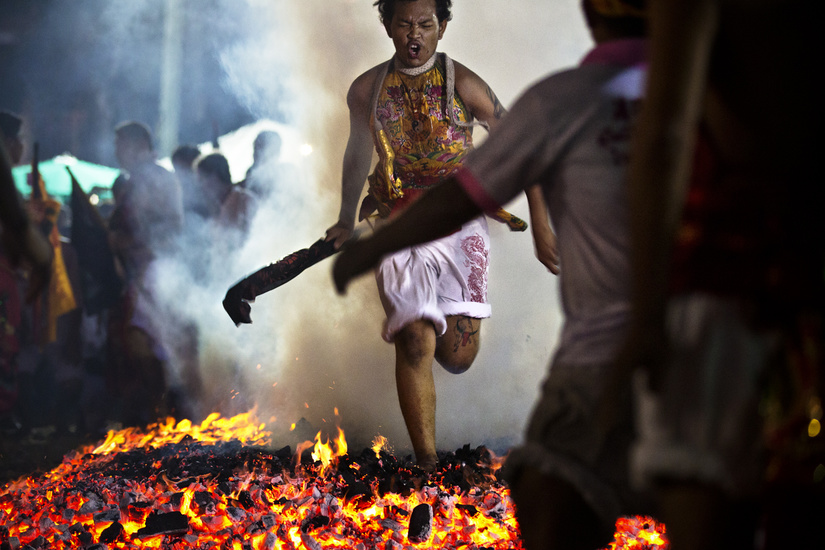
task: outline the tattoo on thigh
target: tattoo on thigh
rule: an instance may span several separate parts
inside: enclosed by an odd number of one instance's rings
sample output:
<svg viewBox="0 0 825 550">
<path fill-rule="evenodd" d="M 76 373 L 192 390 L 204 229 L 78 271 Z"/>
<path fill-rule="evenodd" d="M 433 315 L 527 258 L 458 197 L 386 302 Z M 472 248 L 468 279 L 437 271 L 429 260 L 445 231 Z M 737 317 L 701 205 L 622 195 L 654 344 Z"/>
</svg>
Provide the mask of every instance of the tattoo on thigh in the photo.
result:
<svg viewBox="0 0 825 550">
<path fill-rule="evenodd" d="M 461 347 L 466 347 L 479 331 L 479 326 L 473 324 L 473 318 L 465 316 L 461 316 L 457 320 L 455 327 L 454 351 L 457 351 Z"/>
</svg>

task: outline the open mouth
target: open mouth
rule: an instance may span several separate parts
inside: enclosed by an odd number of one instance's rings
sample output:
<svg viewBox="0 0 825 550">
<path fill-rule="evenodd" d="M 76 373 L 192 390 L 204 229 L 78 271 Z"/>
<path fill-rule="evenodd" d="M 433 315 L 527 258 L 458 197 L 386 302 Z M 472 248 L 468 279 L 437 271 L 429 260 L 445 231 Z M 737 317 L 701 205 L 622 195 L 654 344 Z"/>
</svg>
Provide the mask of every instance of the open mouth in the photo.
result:
<svg viewBox="0 0 825 550">
<path fill-rule="evenodd" d="M 420 44 L 416 43 L 411 43 L 408 47 L 408 52 L 410 57 L 414 59 L 419 58 L 422 48 Z"/>
</svg>

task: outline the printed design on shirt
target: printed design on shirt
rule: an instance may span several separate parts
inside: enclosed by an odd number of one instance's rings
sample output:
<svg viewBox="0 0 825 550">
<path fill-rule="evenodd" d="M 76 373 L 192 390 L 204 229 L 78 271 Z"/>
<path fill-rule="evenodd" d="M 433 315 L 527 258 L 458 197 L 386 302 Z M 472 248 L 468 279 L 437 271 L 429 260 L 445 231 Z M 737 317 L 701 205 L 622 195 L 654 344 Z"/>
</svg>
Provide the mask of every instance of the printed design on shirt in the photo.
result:
<svg viewBox="0 0 825 550">
<path fill-rule="evenodd" d="M 465 266 L 470 268 L 470 273 L 467 280 L 472 302 L 481 303 L 486 303 L 488 282 L 487 277 L 489 258 L 489 252 L 485 244 L 484 238 L 479 233 L 462 239 L 461 245 L 461 249 L 465 256 Z"/>
<path fill-rule="evenodd" d="M 446 88 L 443 84 L 427 82 L 417 86 L 407 85 L 395 75 L 391 75 L 391 81 L 379 99 L 376 109 L 376 115 L 385 130 L 390 141 L 391 146 L 398 156 L 406 155 L 421 156 L 434 151 L 450 151 L 454 155 L 472 147 L 472 134 L 469 128 L 455 126 L 447 115 L 445 102 Z M 455 97 L 451 107 L 456 120 L 466 120 L 466 110 L 459 97 Z"/>
<path fill-rule="evenodd" d="M 623 98 L 613 98 L 612 103 L 613 112 L 610 122 L 601 131 L 598 137 L 598 145 L 610 153 L 614 166 L 623 166 L 627 165 L 629 158 L 630 137 L 634 122 L 641 106 L 641 100 L 636 99 L 630 100 Z"/>
</svg>

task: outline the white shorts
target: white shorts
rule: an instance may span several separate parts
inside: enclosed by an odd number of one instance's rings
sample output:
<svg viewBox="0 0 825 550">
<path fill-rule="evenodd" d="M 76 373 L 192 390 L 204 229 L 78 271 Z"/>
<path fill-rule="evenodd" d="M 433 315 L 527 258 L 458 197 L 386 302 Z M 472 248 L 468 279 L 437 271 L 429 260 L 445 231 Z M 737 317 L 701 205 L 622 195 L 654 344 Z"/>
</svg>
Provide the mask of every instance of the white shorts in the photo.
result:
<svg viewBox="0 0 825 550">
<path fill-rule="evenodd" d="M 462 315 L 474 318 L 486 318 L 491 316 L 491 307 L 487 302 L 487 293 L 490 240 L 485 217 L 480 217 L 462 226 L 456 233 L 435 241 L 401 250 L 383 258 L 376 272 L 379 294 L 387 316 L 382 336 L 388 342 L 392 342 L 396 333 L 412 322 L 424 319 L 431 321 L 435 326 L 437 337 L 446 332 L 446 316 Z"/>
</svg>

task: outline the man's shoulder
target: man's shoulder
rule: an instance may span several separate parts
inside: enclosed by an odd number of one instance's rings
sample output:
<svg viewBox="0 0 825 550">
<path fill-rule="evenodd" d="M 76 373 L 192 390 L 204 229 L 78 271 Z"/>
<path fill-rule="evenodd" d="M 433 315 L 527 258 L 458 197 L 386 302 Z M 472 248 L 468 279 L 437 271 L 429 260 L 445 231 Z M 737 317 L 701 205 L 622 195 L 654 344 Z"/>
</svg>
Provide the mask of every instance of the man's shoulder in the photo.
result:
<svg viewBox="0 0 825 550">
<path fill-rule="evenodd" d="M 354 102 L 361 103 L 368 103 L 372 96 L 375 86 L 375 82 L 386 66 L 387 62 L 383 62 L 364 72 L 355 79 L 350 86 L 347 97 L 350 105 Z"/>
<path fill-rule="evenodd" d="M 483 79 L 476 73 L 461 63 L 450 58 L 454 68 L 454 75 L 456 88 L 460 90 L 469 86 L 482 87 L 486 89 L 487 85 Z"/>
</svg>

